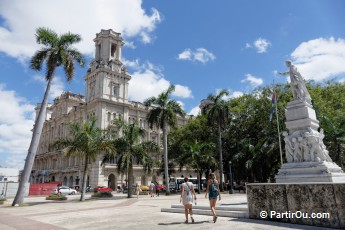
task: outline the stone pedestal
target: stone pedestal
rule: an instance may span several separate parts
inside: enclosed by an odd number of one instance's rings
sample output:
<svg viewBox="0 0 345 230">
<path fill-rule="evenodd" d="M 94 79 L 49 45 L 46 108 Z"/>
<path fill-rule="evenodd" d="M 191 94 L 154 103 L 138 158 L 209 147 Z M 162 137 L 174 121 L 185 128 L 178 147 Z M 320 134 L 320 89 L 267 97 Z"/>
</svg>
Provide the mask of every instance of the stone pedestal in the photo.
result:
<svg viewBox="0 0 345 230">
<path fill-rule="evenodd" d="M 340 167 L 333 162 L 328 162 L 324 161 L 322 162 L 311 162 L 289 163 L 285 163 L 281 168 L 276 176 L 276 183 L 292 183 L 315 182 L 345 182 L 345 175 Z"/>
<path fill-rule="evenodd" d="M 290 184 L 268 183 L 258 183 L 256 184 L 247 184 L 247 198 L 248 202 L 249 218 L 263 220 L 268 220 L 298 224 L 345 229 L 345 183 L 298 183 Z M 317 218 L 312 216 L 312 214 L 318 214 Z"/>
<path fill-rule="evenodd" d="M 283 132 L 285 144 L 285 150 L 287 161 L 287 163 L 284 163 L 276 176 L 276 183 L 292 183 L 315 182 L 345 182 L 345 175 L 341 168 L 334 163 L 329 156 L 329 154 L 323 142 L 324 135 L 323 130 L 318 131 L 319 126 L 319 122 L 316 117 L 316 113 L 311 104 L 308 100 L 295 100 L 287 104 L 286 117 L 286 126 L 289 132 Z"/>
<path fill-rule="evenodd" d="M 312 106 L 312 105 L 304 101 L 292 101 L 287 104 L 286 113 L 285 112 L 286 118 L 286 127 L 289 131 L 289 133 L 293 133 L 293 132 L 310 128 L 313 130 L 317 131 L 319 127 L 319 121 L 317 120 L 315 111 Z"/>
</svg>

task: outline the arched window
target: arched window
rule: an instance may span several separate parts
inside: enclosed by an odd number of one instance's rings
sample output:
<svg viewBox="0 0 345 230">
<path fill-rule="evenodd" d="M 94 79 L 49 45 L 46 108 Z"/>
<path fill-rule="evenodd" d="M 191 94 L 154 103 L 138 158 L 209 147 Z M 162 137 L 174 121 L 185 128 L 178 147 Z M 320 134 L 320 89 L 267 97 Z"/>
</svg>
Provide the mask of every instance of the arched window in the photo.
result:
<svg viewBox="0 0 345 230">
<path fill-rule="evenodd" d="M 116 48 L 116 44 L 111 44 L 111 56 L 114 57 L 115 56 Z"/>
</svg>

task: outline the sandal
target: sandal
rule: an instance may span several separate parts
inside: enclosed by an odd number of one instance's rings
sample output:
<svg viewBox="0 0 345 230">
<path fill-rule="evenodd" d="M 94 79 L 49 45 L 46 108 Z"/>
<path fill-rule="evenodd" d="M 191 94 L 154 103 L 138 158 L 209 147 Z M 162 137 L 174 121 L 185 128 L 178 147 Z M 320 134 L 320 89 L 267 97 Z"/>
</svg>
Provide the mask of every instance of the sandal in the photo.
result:
<svg viewBox="0 0 345 230">
<path fill-rule="evenodd" d="M 216 216 L 214 216 L 213 218 L 214 224 L 216 222 L 218 217 Z"/>
<path fill-rule="evenodd" d="M 191 217 L 192 223 L 194 223 L 194 219 L 195 218 Z"/>
</svg>

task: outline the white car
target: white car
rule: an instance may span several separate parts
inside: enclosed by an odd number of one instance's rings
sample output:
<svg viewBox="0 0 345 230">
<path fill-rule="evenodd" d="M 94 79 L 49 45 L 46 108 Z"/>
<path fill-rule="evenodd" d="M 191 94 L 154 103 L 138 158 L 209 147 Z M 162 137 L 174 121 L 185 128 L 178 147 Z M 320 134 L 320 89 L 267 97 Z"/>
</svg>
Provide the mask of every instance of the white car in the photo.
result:
<svg viewBox="0 0 345 230">
<path fill-rule="evenodd" d="M 59 186 L 58 188 L 54 188 L 52 191 L 52 194 L 57 194 L 59 193 L 65 195 L 74 195 L 78 193 L 79 192 L 74 189 L 72 189 L 67 186 Z"/>
</svg>

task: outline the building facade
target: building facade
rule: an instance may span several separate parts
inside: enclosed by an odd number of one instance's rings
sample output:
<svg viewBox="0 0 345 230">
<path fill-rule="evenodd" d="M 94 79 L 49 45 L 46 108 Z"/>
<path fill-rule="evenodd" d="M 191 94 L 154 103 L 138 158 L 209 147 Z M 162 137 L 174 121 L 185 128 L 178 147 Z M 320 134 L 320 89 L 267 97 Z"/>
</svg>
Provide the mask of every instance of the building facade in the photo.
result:
<svg viewBox="0 0 345 230">
<path fill-rule="evenodd" d="M 61 181 L 63 184 L 71 187 L 81 185 L 82 172 L 84 163 L 83 159 L 73 156 L 68 158 L 63 155 L 62 150 L 51 150 L 50 145 L 60 138 L 67 138 L 69 131 L 68 123 L 75 122 L 81 123 L 93 116 L 97 117 L 97 126 L 103 129 L 107 128 L 114 119 L 122 119 L 130 124 L 136 122 L 141 128 L 145 129 L 144 141 L 155 141 L 160 146 L 162 146 L 161 142 L 162 134 L 161 130 L 154 128 L 150 130 L 146 118 L 149 110 L 141 103 L 128 100 L 128 88 L 131 78 L 121 60 L 122 56 L 122 47 L 124 43 L 120 33 L 117 33 L 111 30 L 102 30 L 96 36 L 94 40 L 95 44 L 95 57 L 90 66 L 84 79 L 86 88 L 85 97 L 83 95 L 66 92 L 54 100 L 53 104 L 48 106 L 45 123 L 42 132 L 39 145 L 34 164 L 31 177 L 31 183 L 39 183 L 53 181 Z M 108 186 L 114 189 L 126 182 L 126 175 L 122 175 L 117 172 L 117 163 L 116 158 L 105 164 L 101 165 L 103 156 L 99 155 L 98 159 L 90 164 L 87 181 L 87 185 L 93 186 L 102 185 Z M 163 179 L 162 176 L 157 176 L 155 169 L 151 175 L 146 175 L 140 165 L 134 165 L 134 181 L 146 185 L 152 180 L 162 183 Z M 190 117 L 178 117 L 178 125 L 183 126 Z M 160 161 L 162 158 L 162 152 L 153 154 L 152 155 L 153 160 Z M 41 105 L 39 103 L 35 110 L 37 115 Z M 187 176 L 192 173 L 184 171 Z"/>
</svg>

